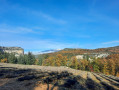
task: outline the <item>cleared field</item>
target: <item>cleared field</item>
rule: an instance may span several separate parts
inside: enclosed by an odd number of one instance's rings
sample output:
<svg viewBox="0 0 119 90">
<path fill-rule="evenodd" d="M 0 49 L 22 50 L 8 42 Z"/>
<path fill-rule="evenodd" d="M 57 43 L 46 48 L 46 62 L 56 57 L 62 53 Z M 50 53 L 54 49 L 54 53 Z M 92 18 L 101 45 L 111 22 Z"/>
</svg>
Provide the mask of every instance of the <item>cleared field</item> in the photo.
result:
<svg viewBox="0 0 119 90">
<path fill-rule="evenodd" d="M 28 65 L 11 64 L 5 63 L 0 63 L 0 90 L 119 90 L 119 78 L 114 76 L 95 73 L 85 71 L 77 70 L 66 67 L 56 67 L 46 66 Z"/>
</svg>

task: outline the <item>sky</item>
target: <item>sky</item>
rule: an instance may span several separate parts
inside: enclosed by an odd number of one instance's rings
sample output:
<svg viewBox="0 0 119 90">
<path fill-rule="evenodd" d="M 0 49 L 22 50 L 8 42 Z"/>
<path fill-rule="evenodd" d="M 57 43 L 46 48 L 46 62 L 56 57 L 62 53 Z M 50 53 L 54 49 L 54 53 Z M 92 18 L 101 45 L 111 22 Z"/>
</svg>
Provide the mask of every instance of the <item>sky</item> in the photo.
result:
<svg viewBox="0 0 119 90">
<path fill-rule="evenodd" d="M 0 0 L 0 46 L 16 46 L 24 48 L 25 52 L 30 51 L 40 51 L 52 49 L 74 48 L 84 48 L 93 49 L 98 48 L 115 46 L 119 45 L 119 0 Z"/>
</svg>

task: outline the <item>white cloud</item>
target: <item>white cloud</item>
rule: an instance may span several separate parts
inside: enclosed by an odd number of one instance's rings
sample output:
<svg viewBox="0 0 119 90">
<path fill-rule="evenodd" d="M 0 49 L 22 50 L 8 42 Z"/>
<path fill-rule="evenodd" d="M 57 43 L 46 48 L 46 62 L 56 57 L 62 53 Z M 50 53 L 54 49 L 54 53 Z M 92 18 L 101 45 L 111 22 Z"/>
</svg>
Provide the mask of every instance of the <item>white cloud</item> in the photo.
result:
<svg viewBox="0 0 119 90">
<path fill-rule="evenodd" d="M 57 18 L 46 13 L 45 13 L 42 11 L 33 10 L 33 9 L 21 6 L 19 4 L 15 4 L 9 3 L 10 2 L 5 0 L 5 2 L 0 2 L 3 4 L 0 4 L 1 6 L 0 5 L 0 10 L 3 10 L 1 11 L 2 13 L 7 12 L 12 12 L 12 11 L 17 13 L 24 14 L 26 14 L 23 16 L 28 16 L 32 15 L 31 19 L 32 18 L 35 17 L 40 18 L 44 18 L 44 19 L 54 23 L 57 24 L 64 24 L 68 23 L 64 20 L 60 18 Z"/>
<path fill-rule="evenodd" d="M 33 11 L 29 11 L 32 12 L 34 15 L 41 16 L 47 20 L 51 21 L 55 23 L 64 24 L 68 23 L 67 22 L 61 19 L 58 19 L 51 16 L 42 12 L 35 11 L 31 10 Z"/>
<path fill-rule="evenodd" d="M 94 10 L 92 10 L 90 15 L 93 16 L 95 20 L 104 22 L 110 24 L 110 25 L 119 26 L 119 19 L 117 19 L 108 15 L 102 13 L 102 12 Z"/>
<path fill-rule="evenodd" d="M 12 26 L 5 24 L 0 24 L 0 32 L 3 33 L 1 32 L 6 33 L 11 33 L 20 34 L 31 33 L 35 33 L 39 34 L 41 32 L 37 30 L 34 29 L 36 28 L 30 28 L 19 26 Z M 40 29 L 40 28 L 39 27 L 39 29 Z"/>
<path fill-rule="evenodd" d="M 105 42 L 101 44 L 112 44 L 119 43 L 119 41 L 111 41 L 109 42 Z"/>
</svg>

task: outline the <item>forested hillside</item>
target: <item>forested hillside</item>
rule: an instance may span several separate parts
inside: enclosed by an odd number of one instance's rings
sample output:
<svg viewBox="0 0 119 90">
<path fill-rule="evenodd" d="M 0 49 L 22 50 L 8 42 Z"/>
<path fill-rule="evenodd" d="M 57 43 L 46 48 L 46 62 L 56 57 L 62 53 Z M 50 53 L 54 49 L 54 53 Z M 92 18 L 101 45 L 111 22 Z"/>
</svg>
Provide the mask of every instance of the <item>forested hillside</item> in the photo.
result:
<svg viewBox="0 0 119 90">
<path fill-rule="evenodd" d="M 119 56 L 118 52 L 119 47 L 118 46 L 116 47 L 104 48 L 91 50 L 89 49 L 67 49 L 69 48 L 60 51 L 58 52 L 46 54 L 37 55 L 39 56 L 36 59 L 35 57 L 30 51 L 28 54 L 22 55 L 18 57 L 14 57 L 16 56 L 13 54 L 4 53 L 0 53 L 0 62 L 7 63 L 23 64 L 28 65 L 32 65 L 49 66 L 65 66 L 70 67 L 75 69 L 88 71 L 102 73 L 109 75 L 119 76 Z M 110 54 L 106 57 L 102 58 L 94 58 L 96 57 L 91 58 L 91 60 L 89 59 L 89 55 L 93 53 L 105 53 L 103 52 L 108 53 L 109 53 Z M 78 59 L 77 60 L 76 55 L 80 55 L 81 54 L 85 54 L 86 58 L 82 59 Z"/>
<path fill-rule="evenodd" d="M 47 54 L 49 55 L 53 55 L 60 54 L 70 56 L 81 54 L 88 53 L 88 54 L 95 53 L 106 53 L 115 54 L 119 54 L 119 46 L 115 46 L 115 47 L 104 48 L 92 49 L 82 49 L 78 48 L 80 49 L 76 48 L 78 49 L 73 48 L 75 49 L 71 48 L 66 48 L 58 52 L 52 53 Z"/>
</svg>

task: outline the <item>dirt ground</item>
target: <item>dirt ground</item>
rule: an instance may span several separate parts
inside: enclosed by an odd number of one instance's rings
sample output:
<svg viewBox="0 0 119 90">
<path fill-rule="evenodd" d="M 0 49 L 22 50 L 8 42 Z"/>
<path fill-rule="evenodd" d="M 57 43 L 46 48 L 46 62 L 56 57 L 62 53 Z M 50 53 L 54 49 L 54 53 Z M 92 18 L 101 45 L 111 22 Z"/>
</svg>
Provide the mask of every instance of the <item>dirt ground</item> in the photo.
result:
<svg viewBox="0 0 119 90">
<path fill-rule="evenodd" d="M 105 74 L 101 74 L 89 72 L 78 70 L 73 69 L 66 67 L 61 66 L 61 67 L 42 66 L 32 65 L 24 65 L 16 64 L 0 63 L 0 90 L 119 90 L 119 79 L 118 77 L 103 75 Z"/>
</svg>

